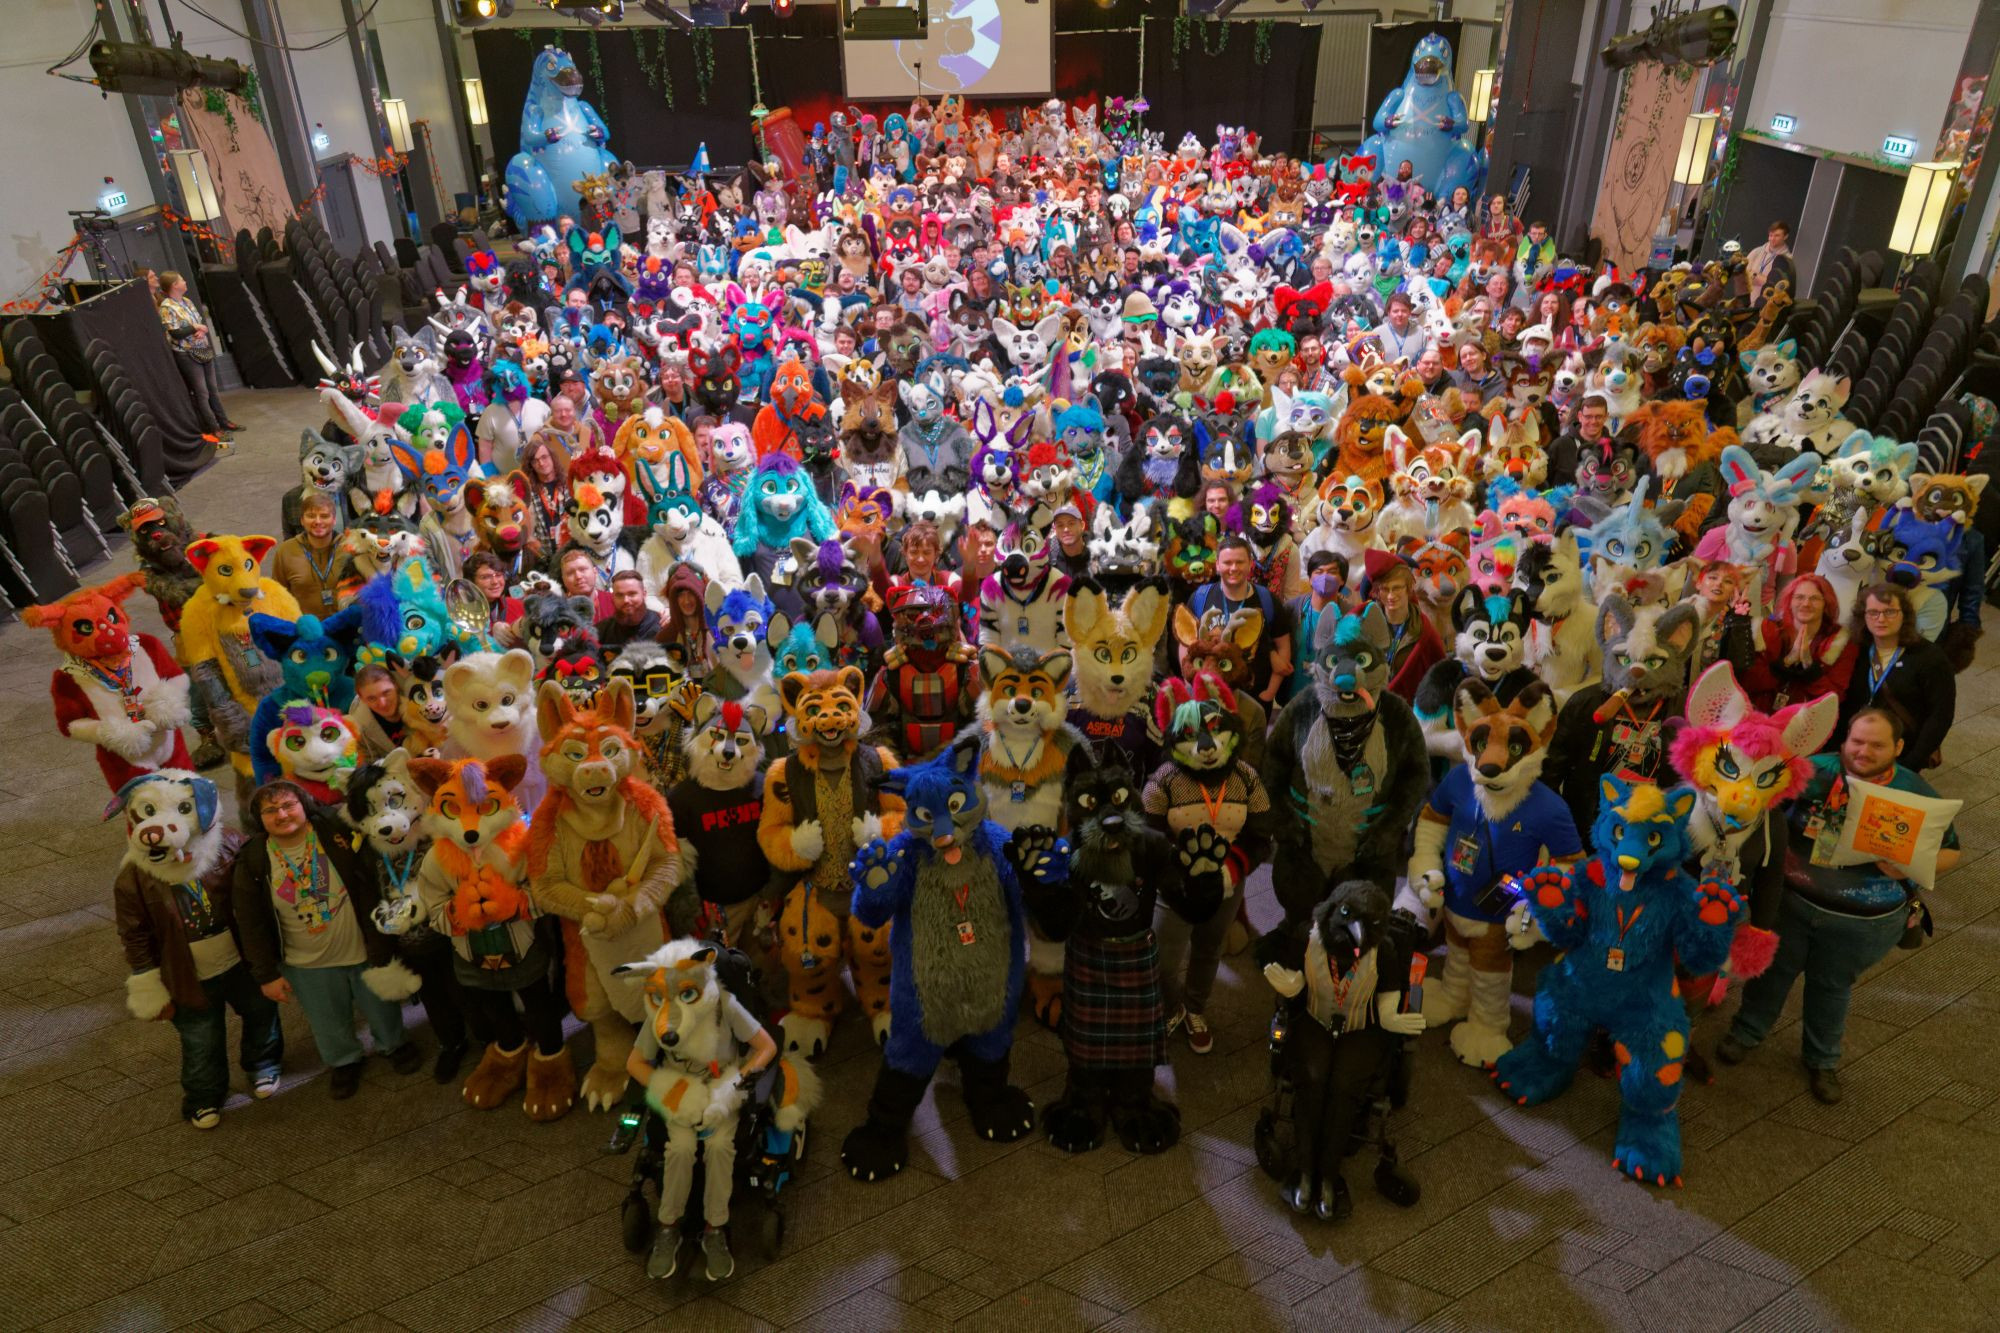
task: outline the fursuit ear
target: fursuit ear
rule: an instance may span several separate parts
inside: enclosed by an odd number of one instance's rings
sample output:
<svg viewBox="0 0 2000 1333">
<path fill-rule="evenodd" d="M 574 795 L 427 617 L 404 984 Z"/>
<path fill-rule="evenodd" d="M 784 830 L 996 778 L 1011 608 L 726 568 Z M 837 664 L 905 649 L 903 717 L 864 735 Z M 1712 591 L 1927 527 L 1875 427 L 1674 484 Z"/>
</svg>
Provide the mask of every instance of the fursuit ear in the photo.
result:
<svg viewBox="0 0 2000 1333">
<path fill-rule="evenodd" d="M 1521 718 L 1537 736 L 1540 745 L 1546 747 L 1552 738 L 1559 713 L 1554 693 L 1545 682 L 1538 679 L 1530 682 L 1508 706 L 1507 710 Z"/>
<path fill-rule="evenodd" d="M 1706 728 L 1729 727 L 1741 721 L 1749 710 L 1749 700 L 1736 681 L 1731 664 L 1723 659 L 1704 671 L 1688 694 L 1684 716 L 1693 725 Z M 1795 751 L 1795 753 L 1809 753 L 1813 751 Z"/>
<path fill-rule="evenodd" d="M 424 794 L 427 799 L 450 780 L 454 771 L 454 765 L 446 760 L 422 757 L 408 759 L 407 770 L 412 781 Z"/>
<path fill-rule="evenodd" d="M 715 695 L 704 692 L 697 697 L 693 706 L 691 720 L 696 730 L 705 730 L 721 710 L 721 702 Z"/>
<path fill-rule="evenodd" d="M 1622 595 L 1614 592 L 1606 596 L 1599 609 L 1596 628 L 1599 646 L 1607 646 L 1614 642 L 1622 642 L 1631 632 L 1635 617 L 1635 611 Z M 1616 635 L 1608 633 L 1607 626 L 1616 626 Z"/>
<path fill-rule="evenodd" d="M 772 720 L 768 709 L 762 704 L 751 703 L 743 705 L 744 716 L 750 723 L 755 735 L 761 736 L 770 734 Z M 703 694 L 702 698 L 712 697 Z"/>
<path fill-rule="evenodd" d="M 1682 602 L 1671 607 L 1661 615 L 1655 626 L 1655 635 L 1658 642 L 1679 654 L 1687 653 L 1699 628 L 1699 611 L 1692 603 Z"/>
<path fill-rule="evenodd" d="M 1454 597 L 1451 610 L 1452 620 L 1456 629 L 1461 632 L 1476 618 L 1483 616 L 1484 610 L 1485 593 L 1477 584 L 1469 583 Z"/>
<path fill-rule="evenodd" d="M 1108 600 L 1102 590 L 1094 583 L 1079 581 L 1070 588 L 1064 614 L 1064 623 L 1073 642 L 1086 643 L 1096 638 L 1098 630 L 1109 616 Z"/>
<path fill-rule="evenodd" d="M 536 716 L 539 733 L 545 744 L 552 747 L 557 734 L 575 718 L 575 709 L 559 682 L 551 679 L 543 681 L 536 695 Z"/>
<path fill-rule="evenodd" d="M 1235 613 L 1229 618 L 1227 634 L 1237 647 L 1247 653 L 1254 650 L 1264 628 L 1264 618 L 1260 609 L 1245 609 Z"/>
<path fill-rule="evenodd" d="M 1172 624 L 1175 639 L 1183 647 L 1192 647 L 1198 640 L 1200 633 L 1200 624 L 1186 603 L 1182 603 L 1174 608 Z"/>
<path fill-rule="evenodd" d="M 1134 588 L 1127 593 L 1121 606 L 1121 614 L 1128 622 L 1143 648 L 1149 649 L 1156 645 L 1164 631 L 1169 607 L 1169 599 L 1164 589 L 1152 584 L 1146 584 Z"/>
<path fill-rule="evenodd" d="M 1838 695 L 1828 692 L 1805 704 L 1795 705 L 1780 711 L 1775 718 L 1781 725 L 1781 741 L 1794 756 L 1805 756 L 1817 753 L 1831 736 L 1840 711 Z"/>
<path fill-rule="evenodd" d="M 1180 704 L 1188 701 L 1191 696 L 1187 682 L 1179 677 L 1171 677 L 1160 682 L 1154 697 L 1154 717 L 1158 729 L 1163 736 L 1171 733 L 1173 715 Z"/>
<path fill-rule="evenodd" d="M 633 730 L 636 714 L 636 703 L 630 680 L 622 675 L 614 675 L 599 692 L 594 701 L 600 720 L 629 733 Z"/>
<path fill-rule="evenodd" d="M 526 777 L 527 761 L 524 755 L 509 753 L 486 762 L 484 766 L 488 777 L 510 793 L 516 790 Z"/>
<path fill-rule="evenodd" d="M 1059 691 L 1066 686 L 1073 667 L 1073 659 L 1070 653 L 1058 651 L 1042 657 L 1039 662 L 1039 668 L 1048 675 Z"/>
<path fill-rule="evenodd" d="M 1453 713 L 1458 730 L 1463 734 L 1474 721 L 1504 711 L 1488 687 L 1481 681 L 1469 677 L 1460 683 L 1454 694 Z"/>
<path fill-rule="evenodd" d="M 865 696 L 867 679 L 860 668 L 855 666 L 846 666 L 839 669 L 837 676 L 837 686 L 851 693 L 858 701 Z"/>
<path fill-rule="evenodd" d="M 990 689 L 999 677 L 1013 670 L 1013 662 L 1009 654 L 996 648 L 987 647 L 980 650 L 980 673 L 985 687 Z"/>
<path fill-rule="evenodd" d="M 976 742 L 954 746 L 948 753 L 948 763 L 953 773 L 966 780 L 977 781 L 981 757 L 981 748 Z"/>
<path fill-rule="evenodd" d="M 1693 787 L 1677 787 L 1665 793 L 1665 803 L 1669 812 L 1675 819 L 1684 820 L 1690 815 L 1696 803 L 1697 793 Z"/>
<path fill-rule="evenodd" d="M 789 716 L 795 716 L 800 699 L 808 689 L 808 681 L 804 675 L 795 673 L 781 677 L 778 683 L 784 711 Z"/>
</svg>

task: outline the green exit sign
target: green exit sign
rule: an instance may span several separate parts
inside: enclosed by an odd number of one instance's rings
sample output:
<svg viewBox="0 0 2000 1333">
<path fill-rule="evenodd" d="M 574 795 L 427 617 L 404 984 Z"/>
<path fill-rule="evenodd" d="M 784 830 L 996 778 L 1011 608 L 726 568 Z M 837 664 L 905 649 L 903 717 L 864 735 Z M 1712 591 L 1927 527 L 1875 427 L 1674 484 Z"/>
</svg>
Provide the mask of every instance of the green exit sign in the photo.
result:
<svg viewBox="0 0 2000 1333">
<path fill-rule="evenodd" d="M 1887 136 L 1883 142 L 1883 152 L 1887 156 L 1905 159 L 1913 158 L 1917 150 L 1917 142 L 1912 138 L 1901 136 Z"/>
<path fill-rule="evenodd" d="M 1791 134 L 1796 128 L 1797 123 L 1795 117 L 1785 114 L 1773 114 L 1770 124 L 1770 128 L 1773 133 L 1784 135 Z"/>
</svg>

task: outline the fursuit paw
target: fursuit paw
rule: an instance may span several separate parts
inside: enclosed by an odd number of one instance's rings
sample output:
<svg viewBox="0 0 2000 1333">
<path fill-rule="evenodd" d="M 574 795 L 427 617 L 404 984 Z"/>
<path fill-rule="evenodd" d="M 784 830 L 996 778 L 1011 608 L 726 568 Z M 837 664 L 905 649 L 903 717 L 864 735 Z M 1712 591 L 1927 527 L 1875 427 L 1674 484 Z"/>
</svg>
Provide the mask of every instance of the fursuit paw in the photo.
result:
<svg viewBox="0 0 2000 1333">
<path fill-rule="evenodd" d="M 1014 1142 L 1030 1132 L 1034 1126 L 1034 1105 L 1024 1090 L 1010 1085 L 1004 1087 L 989 1101 L 976 1104 L 968 1102 L 967 1106 L 972 1124 L 981 1137 L 996 1142 Z"/>
<path fill-rule="evenodd" d="M 1726 926 L 1740 919 L 1746 909 L 1746 901 L 1733 884 L 1715 879 L 1706 879 L 1699 884 L 1695 891 L 1697 914 L 1703 923 L 1712 927 Z"/>
<path fill-rule="evenodd" d="M 1008 854 L 1018 873 L 1043 884 L 1059 882 L 1067 877 L 1069 866 L 1069 846 L 1053 829 L 1039 825 L 1029 825 L 1014 831 L 1008 846 Z"/>
<path fill-rule="evenodd" d="M 1231 843 L 1206 824 L 1183 830 L 1177 840 L 1177 852 L 1185 875 L 1192 877 L 1206 877 L 1219 873 L 1226 863 Z"/>
<path fill-rule="evenodd" d="M 1566 1069 L 1544 1053 L 1538 1037 L 1532 1036 L 1496 1060 L 1489 1074 L 1500 1091 L 1520 1105 L 1535 1105 L 1548 1101 L 1566 1089 L 1574 1076 L 1574 1069 Z"/>
<path fill-rule="evenodd" d="M 892 1014 L 886 1009 L 870 1018 L 871 1031 L 878 1046 L 885 1046 L 891 1032 Z"/>
<path fill-rule="evenodd" d="M 861 845 L 850 866 L 850 875 L 853 882 L 869 891 L 876 891 L 901 876 L 906 858 L 905 850 L 893 844 L 879 839 Z"/>
<path fill-rule="evenodd" d="M 824 852 L 824 832 L 819 820 L 810 820 L 795 826 L 791 833 L 791 845 L 795 857 L 808 864 L 816 862 Z"/>
<path fill-rule="evenodd" d="M 622 1065 L 594 1064 L 584 1075 L 581 1085 L 581 1093 L 587 1108 L 593 1111 L 608 1110 L 624 1098 L 628 1080 L 627 1072 Z"/>
<path fill-rule="evenodd" d="M 780 1022 L 785 1054 L 796 1054 L 808 1059 L 817 1058 L 825 1051 L 830 1035 L 830 1023 L 794 1012 L 786 1014 Z"/>
<path fill-rule="evenodd" d="M 1396 1161 L 1387 1156 L 1378 1161 L 1373 1177 L 1376 1190 L 1381 1196 L 1399 1207 L 1408 1208 L 1420 1201 L 1421 1187 L 1413 1175 Z"/>
<path fill-rule="evenodd" d="M 1125 1149 L 1135 1154 L 1150 1155 L 1165 1152 L 1178 1142 L 1180 1135 L 1180 1115 L 1176 1105 L 1155 1096 L 1149 1096 L 1145 1104 L 1129 1108 L 1114 1109 L 1112 1117 L 1114 1130 Z"/>
<path fill-rule="evenodd" d="M 526 1074 L 527 1090 L 522 1107 L 530 1119 L 540 1122 L 552 1121 L 565 1115 L 576 1102 L 578 1079 L 570 1053 L 566 1047 L 552 1056 L 545 1057 L 531 1049 Z"/>
<path fill-rule="evenodd" d="M 1411 877 L 1409 882 L 1416 891 L 1423 906 L 1430 912 L 1436 913 L 1444 902 L 1445 876 L 1441 870 L 1432 869 Z"/>
<path fill-rule="evenodd" d="M 1469 1021 L 1460 1022 L 1452 1031 L 1449 1043 L 1455 1055 L 1464 1063 L 1474 1068 L 1484 1069 L 1512 1049 L 1513 1045 L 1506 1032 Z"/>
<path fill-rule="evenodd" d="M 850 831 L 854 847 L 865 847 L 882 837 L 882 822 L 879 814 L 853 815 L 850 820 Z"/>
<path fill-rule="evenodd" d="M 866 1183 L 884 1180 L 899 1173 L 908 1163 L 908 1146 L 906 1133 L 869 1120 L 852 1130 L 844 1140 L 841 1152 L 842 1162 L 852 1179 Z"/>
<path fill-rule="evenodd" d="M 1537 921 L 1526 903 L 1522 902 L 1514 905 L 1506 919 L 1505 928 L 1509 947 L 1517 951 L 1525 951 L 1544 939 Z"/>
<path fill-rule="evenodd" d="M 496 1044 L 490 1045 L 473 1071 L 467 1078 L 462 1089 L 463 1100 L 476 1109 L 492 1109 L 504 1103 L 525 1082 L 528 1048 L 526 1043 L 512 1051 L 506 1051 Z"/>
<path fill-rule="evenodd" d="M 1613 1164 L 1615 1169 L 1641 1183 L 1658 1187 L 1681 1186 L 1682 1152 L 1677 1112 L 1645 1115 L 1627 1109 L 1621 1117 L 1619 1132 L 1614 1148 Z"/>
<path fill-rule="evenodd" d="M 1083 1098 L 1067 1096 L 1051 1104 L 1043 1113 L 1043 1128 L 1051 1144 L 1058 1149 L 1067 1153 L 1077 1154 L 1095 1150 L 1103 1141 L 1105 1125 L 1101 1116 L 1093 1112 Z"/>
</svg>

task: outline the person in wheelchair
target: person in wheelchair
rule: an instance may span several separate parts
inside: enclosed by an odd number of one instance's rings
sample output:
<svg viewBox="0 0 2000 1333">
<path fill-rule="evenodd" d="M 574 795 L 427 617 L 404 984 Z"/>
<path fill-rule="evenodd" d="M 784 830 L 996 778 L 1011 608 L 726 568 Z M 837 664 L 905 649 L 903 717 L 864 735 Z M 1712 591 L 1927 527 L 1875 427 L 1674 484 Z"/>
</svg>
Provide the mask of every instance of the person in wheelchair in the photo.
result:
<svg viewBox="0 0 2000 1333">
<path fill-rule="evenodd" d="M 1340 1161 L 1363 1142 L 1378 1141 L 1382 1152 L 1374 1174 L 1377 1192 L 1402 1207 L 1418 1202 L 1419 1184 L 1399 1165 L 1383 1124 L 1370 1128 L 1371 1113 L 1380 1105 L 1382 1118 L 1406 1093 L 1406 1040 L 1426 1027 L 1410 982 L 1415 921 L 1391 911 L 1389 894 L 1372 881 L 1350 880 L 1338 884 L 1315 910 L 1305 939 L 1290 930 L 1265 936 L 1259 947 L 1266 978 L 1281 998 L 1272 1033 L 1274 1084 L 1272 1101 L 1260 1117 L 1256 1137 L 1260 1163 L 1280 1184 L 1280 1195 L 1295 1212 L 1337 1222 L 1352 1214 L 1353 1202 L 1340 1172 Z"/>
<path fill-rule="evenodd" d="M 777 1042 L 742 997 L 757 997 L 756 970 L 742 954 L 711 941 L 677 940 L 619 971 L 645 972 L 646 1018 L 628 1060 L 627 1071 L 644 1092 L 643 1131 L 636 1106 L 621 1117 L 621 1131 L 613 1146 L 622 1150 L 641 1131 L 646 1142 L 634 1174 L 634 1196 L 643 1200 L 642 1184 L 657 1158 L 659 1174 L 658 1228 L 647 1265 L 648 1276 L 661 1279 L 674 1275 L 698 1163 L 704 1175 L 700 1217 L 706 1276 L 714 1282 L 730 1277 L 736 1269 L 726 1230 L 737 1179 L 738 1150 L 747 1141 L 746 1175 L 770 1196 L 784 1181 L 802 1143 L 801 1128 L 821 1095 L 817 1078 L 805 1061 L 778 1060 Z M 632 1244 L 635 1218 L 627 1216 L 628 1248 L 643 1248 Z M 772 1143 L 787 1160 L 772 1161 Z"/>
</svg>

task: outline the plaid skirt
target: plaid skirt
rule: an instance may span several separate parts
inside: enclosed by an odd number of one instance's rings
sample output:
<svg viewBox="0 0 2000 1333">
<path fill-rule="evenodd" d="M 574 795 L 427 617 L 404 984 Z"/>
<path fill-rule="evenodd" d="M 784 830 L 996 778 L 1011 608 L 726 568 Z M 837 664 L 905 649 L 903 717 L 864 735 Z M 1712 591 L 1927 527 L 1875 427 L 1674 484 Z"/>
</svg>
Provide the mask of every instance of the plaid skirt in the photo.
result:
<svg viewBox="0 0 2000 1333">
<path fill-rule="evenodd" d="M 1065 1051 L 1073 1066 L 1089 1069 L 1150 1069 L 1164 1063 L 1164 1008 L 1160 990 L 1157 947 L 1152 931 L 1114 941 L 1073 937 L 1067 942 L 1061 1027 Z"/>
</svg>

